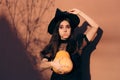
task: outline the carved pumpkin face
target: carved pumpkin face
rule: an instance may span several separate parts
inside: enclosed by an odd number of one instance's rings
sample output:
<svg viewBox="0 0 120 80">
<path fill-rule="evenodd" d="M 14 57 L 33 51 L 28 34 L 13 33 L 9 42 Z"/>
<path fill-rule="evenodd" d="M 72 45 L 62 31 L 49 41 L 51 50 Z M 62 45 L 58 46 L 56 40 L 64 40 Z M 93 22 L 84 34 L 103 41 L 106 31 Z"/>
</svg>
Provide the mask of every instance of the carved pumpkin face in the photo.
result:
<svg viewBox="0 0 120 80">
<path fill-rule="evenodd" d="M 58 61 L 59 63 L 59 65 L 61 65 L 60 69 L 57 69 L 53 67 L 53 71 L 59 74 L 64 74 L 68 73 L 72 70 L 73 66 L 73 64 L 70 57 L 69 53 L 67 51 L 61 50 L 62 51 L 58 51 L 56 55 L 54 60 L 52 61 Z"/>
</svg>

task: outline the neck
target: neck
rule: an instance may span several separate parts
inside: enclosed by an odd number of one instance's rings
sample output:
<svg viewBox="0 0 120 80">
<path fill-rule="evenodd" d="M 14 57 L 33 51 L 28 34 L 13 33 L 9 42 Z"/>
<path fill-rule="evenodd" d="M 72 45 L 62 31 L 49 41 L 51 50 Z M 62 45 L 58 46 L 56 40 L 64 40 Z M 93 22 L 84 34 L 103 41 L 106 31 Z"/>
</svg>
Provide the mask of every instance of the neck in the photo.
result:
<svg viewBox="0 0 120 80">
<path fill-rule="evenodd" d="M 68 39 L 63 39 L 65 40 L 61 39 L 60 42 L 61 43 L 67 43 L 68 41 Z"/>
</svg>

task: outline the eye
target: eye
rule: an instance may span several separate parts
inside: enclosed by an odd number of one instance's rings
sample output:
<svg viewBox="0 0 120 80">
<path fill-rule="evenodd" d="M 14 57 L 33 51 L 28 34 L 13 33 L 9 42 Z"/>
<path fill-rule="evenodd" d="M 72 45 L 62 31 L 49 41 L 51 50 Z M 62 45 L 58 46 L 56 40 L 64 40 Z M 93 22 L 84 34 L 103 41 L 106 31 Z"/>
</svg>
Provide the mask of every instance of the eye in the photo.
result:
<svg viewBox="0 0 120 80">
<path fill-rule="evenodd" d="M 71 28 L 70 25 L 66 25 L 66 28 L 69 28 L 67 29 Z"/>
<path fill-rule="evenodd" d="M 63 26 L 61 25 L 60 24 L 59 29 L 63 29 Z"/>
</svg>

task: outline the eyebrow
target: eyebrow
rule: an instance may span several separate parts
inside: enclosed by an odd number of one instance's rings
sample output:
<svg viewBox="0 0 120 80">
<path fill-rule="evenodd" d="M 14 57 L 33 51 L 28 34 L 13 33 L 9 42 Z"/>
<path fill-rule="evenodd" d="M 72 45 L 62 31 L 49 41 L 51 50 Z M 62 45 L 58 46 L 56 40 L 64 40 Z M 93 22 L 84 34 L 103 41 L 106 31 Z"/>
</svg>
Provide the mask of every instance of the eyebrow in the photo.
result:
<svg viewBox="0 0 120 80">
<path fill-rule="evenodd" d="M 66 24 L 68 25 L 64 25 L 66 26 L 70 26 L 70 24 Z M 63 26 L 61 23 L 59 26 Z"/>
</svg>

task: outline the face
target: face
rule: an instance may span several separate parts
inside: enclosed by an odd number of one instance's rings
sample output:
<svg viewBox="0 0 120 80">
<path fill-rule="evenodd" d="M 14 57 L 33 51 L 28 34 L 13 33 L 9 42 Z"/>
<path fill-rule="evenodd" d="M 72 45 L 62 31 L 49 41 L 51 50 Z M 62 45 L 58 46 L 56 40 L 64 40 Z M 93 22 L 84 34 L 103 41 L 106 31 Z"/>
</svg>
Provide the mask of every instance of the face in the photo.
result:
<svg viewBox="0 0 120 80">
<path fill-rule="evenodd" d="M 58 32 L 59 30 L 59 34 L 61 38 L 61 40 L 66 40 L 68 37 L 69 39 L 69 37 L 71 33 L 71 27 L 68 21 L 64 20 L 60 23 L 59 27 Z"/>
</svg>

